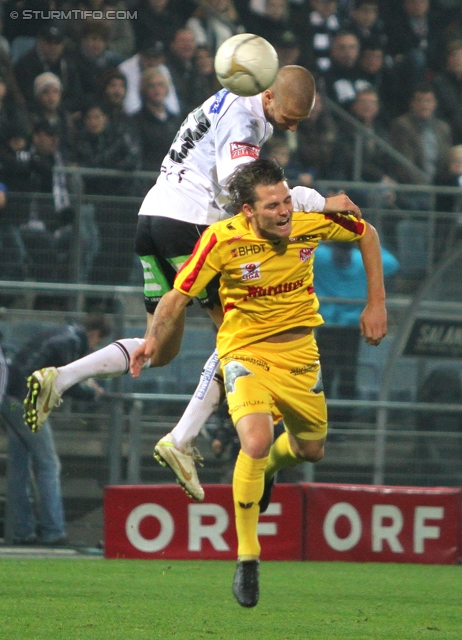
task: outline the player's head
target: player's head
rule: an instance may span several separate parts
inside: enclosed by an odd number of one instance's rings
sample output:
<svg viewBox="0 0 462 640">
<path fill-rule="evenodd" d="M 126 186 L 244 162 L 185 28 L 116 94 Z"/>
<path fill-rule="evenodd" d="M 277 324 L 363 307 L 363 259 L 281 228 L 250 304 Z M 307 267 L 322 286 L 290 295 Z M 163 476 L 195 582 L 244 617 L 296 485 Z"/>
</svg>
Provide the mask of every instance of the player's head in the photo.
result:
<svg viewBox="0 0 462 640">
<path fill-rule="evenodd" d="M 273 240 L 278 240 L 289 236 L 292 228 L 292 216 L 293 210 L 291 196 L 282 168 L 275 161 L 264 159 L 260 159 L 243 165 L 236 170 L 228 183 L 231 203 L 236 211 L 242 211 L 255 233 L 258 237 Z"/>
<path fill-rule="evenodd" d="M 280 68 L 272 86 L 262 93 L 262 104 L 266 119 L 277 129 L 295 131 L 299 122 L 309 116 L 314 105 L 316 90 L 314 77 L 306 68 L 296 65 L 288 65 Z"/>
</svg>

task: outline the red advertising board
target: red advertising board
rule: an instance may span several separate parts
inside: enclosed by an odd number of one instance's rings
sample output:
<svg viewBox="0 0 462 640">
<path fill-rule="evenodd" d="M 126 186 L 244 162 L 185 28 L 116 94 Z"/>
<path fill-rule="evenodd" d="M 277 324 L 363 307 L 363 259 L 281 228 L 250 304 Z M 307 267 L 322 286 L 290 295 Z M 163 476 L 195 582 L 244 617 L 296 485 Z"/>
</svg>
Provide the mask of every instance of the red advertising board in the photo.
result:
<svg viewBox="0 0 462 640">
<path fill-rule="evenodd" d="M 313 484 L 304 484 L 306 495 L 305 532 L 306 560 L 337 560 L 367 562 L 402 562 L 428 564 L 452 564 L 460 560 L 461 530 L 461 489 L 451 488 L 382 487 L 362 485 Z"/>
<path fill-rule="evenodd" d="M 227 485 L 207 485 L 205 502 L 193 503 L 177 485 L 127 486 L 106 486 L 104 500 L 105 554 L 106 558 L 179 559 L 235 559 L 237 547 L 234 519 L 234 510 L 231 487 Z M 281 485 L 275 486 L 271 503 L 266 513 L 260 516 L 258 532 L 264 560 L 302 560 L 304 493 L 302 485 Z"/>
</svg>

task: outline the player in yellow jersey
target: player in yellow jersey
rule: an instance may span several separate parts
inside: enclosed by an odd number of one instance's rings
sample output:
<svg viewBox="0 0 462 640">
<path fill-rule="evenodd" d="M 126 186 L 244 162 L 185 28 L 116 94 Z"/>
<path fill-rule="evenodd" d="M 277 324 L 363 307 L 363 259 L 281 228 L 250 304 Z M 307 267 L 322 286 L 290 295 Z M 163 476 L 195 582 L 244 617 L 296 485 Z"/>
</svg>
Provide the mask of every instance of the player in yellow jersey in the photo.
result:
<svg viewBox="0 0 462 640">
<path fill-rule="evenodd" d="M 313 284 L 314 252 L 320 241 L 357 241 L 362 255 L 368 282 L 367 303 L 360 320 L 361 331 L 368 343 L 376 346 L 386 334 L 386 311 L 380 245 L 376 230 L 367 222 L 339 214 L 316 214 L 293 211 L 291 196 L 282 169 L 271 160 L 257 160 L 238 169 L 229 183 L 231 201 L 238 214 L 233 218 L 213 224 L 201 236 L 192 255 L 177 275 L 173 290 L 163 297 L 156 311 L 144 344 L 132 354 L 131 373 L 136 377 L 145 361 L 155 355 L 175 329 L 177 320 L 190 299 L 198 294 L 216 274 L 220 274 L 220 297 L 225 317 L 218 333 L 217 343 L 230 413 L 240 439 L 241 449 L 235 466 L 233 488 L 238 544 L 238 561 L 233 584 L 233 593 L 241 606 L 250 607 L 257 605 L 259 594 L 259 545 L 257 527 L 264 487 L 279 469 L 306 461 L 315 462 L 323 457 L 327 426 L 327 414 L 317 347 L 312 330 L 323 322 Z M 273 424 L 282 417 L 286 431 L 273 443 Z"/>
</svg>

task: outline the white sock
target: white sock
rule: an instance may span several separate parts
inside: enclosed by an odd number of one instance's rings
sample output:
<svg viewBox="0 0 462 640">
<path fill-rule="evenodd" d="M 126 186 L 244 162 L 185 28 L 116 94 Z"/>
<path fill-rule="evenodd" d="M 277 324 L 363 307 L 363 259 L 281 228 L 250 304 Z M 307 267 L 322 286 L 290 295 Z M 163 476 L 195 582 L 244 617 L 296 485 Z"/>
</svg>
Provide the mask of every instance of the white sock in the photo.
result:
<svg viewBox="0 0 462 640">
<path fill-rule="evenodd" d="M 201 375 L 200 381 L 190 401 L 178 423 L 171 432 L 173 443 L 177 448 L 182 449 L 190 441 L 197 437 L 206 421 L 210 416 L 218 407 L 220 403 L 222 392 L 222 385 L 215 379 L 215 375 L 218 370 L 220 365 L 217 350 L 215 350 L 206 363 Z"/>
<path fill-rule="evenodd" d="M 144 339 L 134 338 L 119 340 L 80 359 L 58 368 L 59 374 L 56 380 L 56 385 L 57 389 L 60 394 L 64 393 L 67 389 L 76 384 L 94 377 L 105 378 L 110 378 L 122 375 L 129 371 L 130 357 L 137 347 L 144 342 Z M 148 362 L 141 368 L 148 368 L 150 363 Z"/>
</svg>

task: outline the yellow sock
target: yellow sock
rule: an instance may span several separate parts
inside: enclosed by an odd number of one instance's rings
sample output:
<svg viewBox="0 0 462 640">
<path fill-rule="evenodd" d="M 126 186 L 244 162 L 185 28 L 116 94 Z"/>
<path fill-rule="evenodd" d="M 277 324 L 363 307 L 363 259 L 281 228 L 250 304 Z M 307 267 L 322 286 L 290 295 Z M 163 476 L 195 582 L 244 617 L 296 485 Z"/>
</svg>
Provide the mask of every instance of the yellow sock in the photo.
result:
<svg viewBox="0 0 462 640">
<path fill-rule="evenodd" d="M 257 558 L 260 554 L 260 545 L 258 540 L 257 529 L 259 514 L 259 502 L 263 494 L 264 480 L 264 471 L 269 458 L 254 459 L 250 457 L 241 450 L 236 461 L 233 478 L 233 494 L 238 542 L 238 556 L 253 557 Z"/>
<path fill-rule="evenodd" d="M 279 436 L 273 444 L 269 453 L 268 463 L 265 470 L 265 477 L 269 479 L 278 471 L 283 468 L 295 466 L 304 461 L 297 457 L 291 449 L 288 433 L 285 432 Z"/>
</svg>

